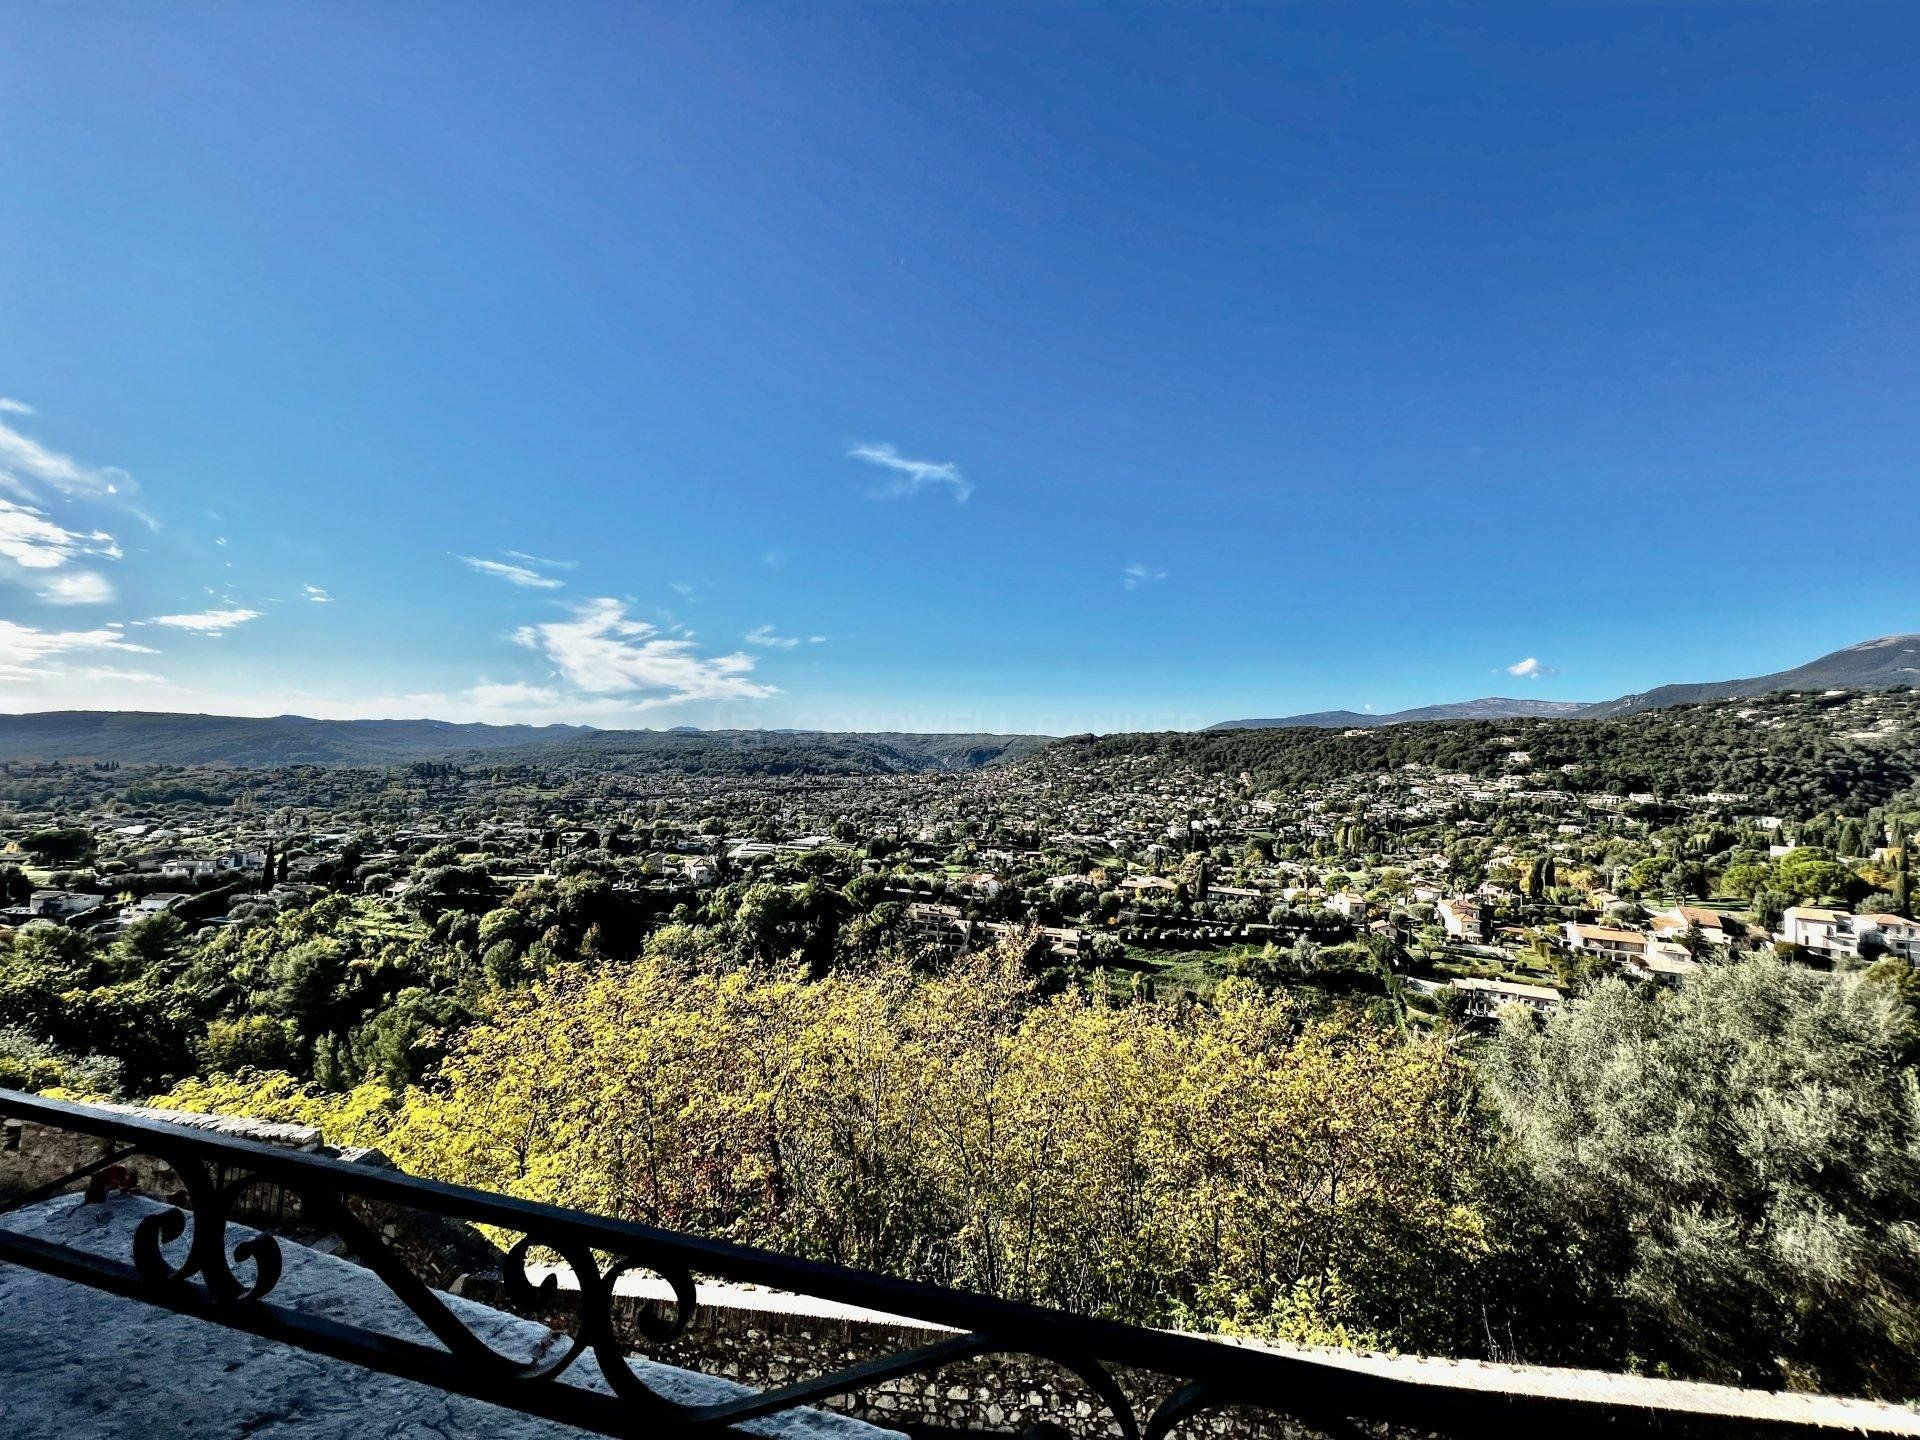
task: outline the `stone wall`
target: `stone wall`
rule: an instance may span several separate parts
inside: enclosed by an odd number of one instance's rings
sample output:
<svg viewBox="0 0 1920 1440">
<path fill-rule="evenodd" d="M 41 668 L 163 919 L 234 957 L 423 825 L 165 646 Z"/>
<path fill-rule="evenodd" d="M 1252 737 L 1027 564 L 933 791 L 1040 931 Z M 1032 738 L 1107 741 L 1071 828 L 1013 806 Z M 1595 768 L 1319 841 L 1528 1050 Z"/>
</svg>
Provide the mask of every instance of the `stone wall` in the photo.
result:
<svg viewBox="0 0 1920 1440">
<path fill-rule="evenodd" d="M 646 1359 L 731 1379 L 757 1389 L 776 1388 L 936 1343 L 955 1332 L 903 1322 L 812 1313 L 802 1297 L 769 1295 L 765 1304 L 702 1301 L 685 1333 L 664 1346 L 647 1339 L 638 1322 L 648 1312 L 663 1317 L 671 1311 L 665 1302 L 634 1296 L 615 1297 L 615 1329 Z M 859 1393 L 822 1402 L 824 1407 L 881 1425 L 1001 1430 L 1017 1436 L 1033 1425 L 1050 1422 L 1074 1437 L 1121 1437 L 1122 1429 L 1089 1385 L 1067 1369 L 1034 1357 L 995 1355 L 945 1366 L 937 1374 L 887 1381 Z M 1306 1440 L 1322 1432 L 1253 1410 L 1202 1415 L 1179 1429 L 1180 1436 L 1213 1436 L 1225 1440 Z M 1117 1375 L 1141 1423 L 1178 1384 L 1159 1376 L 1122 1371 Z M 572 1292 L 532 1317 L 559 1328 L 572 1329 Z M 504 1297 L 495 1281 L 466 1281 L 460 1293 L 502 1309 Z M 1402 1430 L 1398 1435 L 1417 1440 L 1415 1432 Z"/>
</svg>

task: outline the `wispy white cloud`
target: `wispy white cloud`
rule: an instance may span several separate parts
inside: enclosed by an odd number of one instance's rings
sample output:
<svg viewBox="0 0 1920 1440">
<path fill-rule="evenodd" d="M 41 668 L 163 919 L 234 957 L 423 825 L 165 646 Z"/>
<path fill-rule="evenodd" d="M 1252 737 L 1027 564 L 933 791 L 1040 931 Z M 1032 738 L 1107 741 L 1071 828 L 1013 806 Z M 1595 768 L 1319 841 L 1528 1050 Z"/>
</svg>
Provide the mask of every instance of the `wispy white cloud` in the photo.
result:
<svg viewBox="0 0 1920 1440">
<path fill-rule="evenodd" d="M 1122 571 L 1123 585 L 1126 590 L 1136 590 L 1146 585 L 1163 581 L 1170 577 L 1167 570 L 1136 563 L 1127 565 Z"/>
<path fill-rule="evenodd" d="M 198 612 L 164 615 L 155 617 L 144 623 L 180 629 L 200 634 L 220 634 L 260 617 L 261 612 L 244 608 L 224 608 Z"/>
<path fill-rule="evenodd" d="M 122 553 L 111 535 L 103 531 L 84 532 L 68 529 L 52 520 L 45 512 L 35 507 L 0 498 L 0 557 L 24 569 L 37 570 L 60 568 L 81 555 L 118 559 Z"/>
<path fill-rule="evenodd" d="M 641 704 L 662 705 L 685 701 L 758 699 L 777 693 L 775 688 L 750 678 L 756 662 L 750 654 L 700 655 L 689 640 L 669 637 L 653 624 L 628 617 L 624 604 L 609 597 L 581 603 L 569 619 L 526 626 L 514 633 L 517 642 L 544 655 L 567 685 L 591 695 L 633 696 Z"/>
<path fill-rule="evenodd" d="M 120 625 L 108 625 L 86 630 L 50 631 L 0 619 L 0 680 L 18 681 L 43 679 L 61 672 L 58 657 L 75 653 L 110 652 L 154 654 L 153 648 L 126 640 Z"/>
<path fill-rule="evenodd" d="M 100 666 L 83 666 L 74 668 L 72 673 L 81 679 L 89 681 L 147 685 L 165 684 L 165 677 L 155 672 Z"/>
<path fill-rule="evenodd" d="M 69 498 L 98 500 L 114 499 L 129 503 L 139 489 L 129 474 L 116 466 L 91 467 L 42 444 L 4 422 L 0 422 L 0 485 L 28 500 L 37 500 L 48 489 Z M 32 412 L 14 411 L 18 415 Z"/>
<path fill-rule="evenodd" d="M 109 602 L 115 598 L 115 589 L 107 578 L 97 572 L 85 570 L 75 570 L 52 575 L 40 585 L 38 591 L 41 598 L 52 604 L 69 605 L 96 604 Z"/>
<path fill-rule="evenodd" d="M 1543 664 L 1538 658 L 1529 656 L 1505 667 L 1507 674 L 1518 678 L 1535 679 L 1554 673 L 1553 668 Z"/>
<path fill-rule="evenodd" d="M 33 416 L 36 412 L 33 406 L 16 399 L 0 395 L 0 413 L 11 414 L 27 417 Z"/>
<path fill-rule="evenodd" d="M 501 552 L 511 559 L 521 561 L 528 565 L 544 569 L 574 570 L 578 565 L 578 561 L 547 558 L 516 550 L 508 550 Z"/>
<path fill-rule="evenodd" d="M 807 640 L 809 644 L 822 644 L 827 642 L 828 638 L 826 635 L 816 634 L 807 636 Z"/>
<path fill-rule="evenodd" d="M 328 591 L 321 587 L 309 584 L 303 586 L 303 594 L 309 602 L 324 604 L 333 602 L 333 598 Z"/>
<path fill-rule="evenodd" d="M 871 498 L 888 499 L 909 497 L 918 494 L 929 486 L 947 486 L 957 503 L 966 503 L 975 489 L 954 463 L 913 460 L 902 455 L 890 443 L 866 443 L 854 446 L 848 452 L 849 457 L 867 462 L 888 472 L 885 480 L 869 493 Z"/>
<path fill-rule="evenodd" d="M 752 629 L 743 636 L 743 640 L 750 645 L 763 648 L 794 649 L 802 642 L 796 637 L 782 636 L 774 632 L 772 626 L 763 624 Z"/>
<path fill-rule="evenodd" d="M 562 580 L 541 574 L 525 565 L 464 555 L 458 555 L 458 559 L 479 573 L 495 577 L 522 588 L 555 589 L 564 587 Z"/>
</svg>

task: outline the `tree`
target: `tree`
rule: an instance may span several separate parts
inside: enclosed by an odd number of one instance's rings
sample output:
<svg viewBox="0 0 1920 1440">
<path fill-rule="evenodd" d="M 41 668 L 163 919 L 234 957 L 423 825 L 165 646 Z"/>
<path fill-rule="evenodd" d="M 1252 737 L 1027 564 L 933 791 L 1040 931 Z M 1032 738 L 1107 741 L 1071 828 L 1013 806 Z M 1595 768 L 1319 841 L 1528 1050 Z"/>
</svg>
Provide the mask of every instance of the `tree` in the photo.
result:
<svg viewBox="0 0 1920 1440">
<path fill-rule="evenodd" d="M 1538 902 L 1543 896 L 1546 888 L 1553 883 L 1553 863 L 1551 858 L 1535 857 L 1528 862 L 1524 883 L 1524 894 L 1529 901 Z"/>
<path fill-rule="evenodd" d="M 1774 864 L 1773 886 L 1801 905 L 1828 896 L 1846 897 L 1859 886 L 1852 869 L 1841 864 L 1826 851 L 1812 847 L 1799 847 L 1780 857 Z"/>
<path fill-rule="evenodd" d="M 297 1063 L 298 1053 L 297 1041 L 285 1021 L 266 1015 L 252 1015 L 233 1019 L 217 1019 L 210 1023 L 200 1053 L 208 1072 L 230 1074 L 245 1068 L 261 1070 L 285 1070 Z"/>
<path fill-rule="evenodd" d="M 92 857 L 95 851 L 95 840 L 91 831 L 78 827 L 66 827 L 40 831 L 26 836 L 20 843 L 23 850 L 33 857 L 43 867 L 80 865 Z"/>
<path fill-rule="evenodd" d="M 1553 1018 L 1541 1033 L 1503 1029 L 1489 1060 L 1493 1089 L 1551 1215 L 1610 1278 L 1619 1349 L 1705 1378 L 1743 1384 L 1812 1386 L 1843 1393 L 1913 1394 L 1920 1377 L 1920 1084 L 1902 1063 L 1913 1019 L 1903 995 L 1893 987 L 1752 958 L 1700 971 L 1676 992 L 1611 980 Z"/>
<path fill-rule="evenodd" d="M 694 965 L 652 956 L 631 964 L 563 968 L 514 993 L 455 1042 L 435 1091 L 412 1091 L 398 1111 L 348 1097 L 326 1109 L 385 1119 L 361 1130 L 327 1119 L 330 1139 L 375 1144 L 419 1172 L 831 1260 L 1149 1323 L 1233 1326 L 1266 1334 L 1454 1347 L 1483 1344 L 1487 1314 L 1504 1318 L 1503 1290 L 1491 1268 L 1504 1243 L 1488 1215 L 1490 1139 L 1461 1059 L 1440 1043 L 1410 1043 L 1354 1018 L 1314 1019 L 1246 982 L 1224 981 L 1211 1003 L 1106 1005 L 1073 990 L 1046 999 L 1009 952 L 965 959 L 935 978 L 889 962 L 809 981 L 798 970 L 717 966 L 710 931 Z M 314 1109 L 280 1082 L 261 1079 L 245 1090 L 218 1087 L 227 1107 L 290 1117 Z"/>
<path fill-rule="evenodd" d="M 44 1042 L 21 1029 L 0 1029 L 0 1087 L 32 1093 L 57 1088 L 75 1091 L 87 1096 L 114 1098 L 120 1093 L 122 1067 L 119 1061 L 101 1055 L 75 1056 Z"/>
<path fill-rule="evenodd" d="M 131 925 L 117 942 L 114 966 L 124 976 L 169 976 L 182 961 L 182 952 L 187 936 L 187 927 L 177 916 L 164 911 Z"/>
<path fill-rule="evenodd" d="M 863 912 L 871 910 L 884 899 L 887 886 L 885 878 L 878 874 L 867 872 L 853 877 L 844 888 L 842 892 L 847 901 L 856 911 Z"/>
</svg>

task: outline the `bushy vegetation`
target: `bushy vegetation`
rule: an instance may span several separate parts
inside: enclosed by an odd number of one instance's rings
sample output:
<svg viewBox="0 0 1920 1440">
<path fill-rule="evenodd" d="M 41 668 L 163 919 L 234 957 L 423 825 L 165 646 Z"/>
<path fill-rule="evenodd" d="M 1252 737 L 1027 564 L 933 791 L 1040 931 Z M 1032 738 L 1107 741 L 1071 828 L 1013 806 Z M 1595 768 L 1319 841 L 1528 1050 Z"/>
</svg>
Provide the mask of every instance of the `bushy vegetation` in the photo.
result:
<svg viewBox="0 0 1920 1440">
<path fill-rule="evenodd" d="M 1505 1255 L 1488 1213 L 1492 1134 L 1460 1057 L 1439 1041 L 1408 1043 L 1361 1020 L 1304 1017 L 1290 1000 L 1239 982 L 1222 986 L 1212 1005 L 1097 1005 L 1078 992 L 1043 998 L 1011 956 L 979 957 L 932 978 L 893 963 L 815 980 L 769 968 L 717 966 L 660 947 L 636 964 L 564 969 L 513 995 L 457 1042 L 435 1088 L 344 1096 L 370 1139 L 421 1171 L 551 1201 L 939 1282 L 1156 1324 L 1224 1325 L 1304 1339 L 1360 1338 L 1447 1350 L 1472 1345 Z M 163 1103 L 308 1116 L 280 1080 L 183 1087 Z M 337 1134 L 340 1114 L 317 1117 Z"/>
<path fill-rule="evenodd" d="M 1757 957 L 1707 968 L 1674 992 L 1609 980 L 1543 1028 L 1512 1022 L 1491 1048 L 1486 1070 L 1545 1217 L 1576 1243 L 1594 1271 L 1598 1323 L 1616 1329 L 1611 1349 L 1678 1371 L 1737 1383 L 1912 1395 L 1920 1377 L 1920 1084 L 1913 1069 L 1912 968 L 1889 960 L 1860 975 L 1832 977 Z"/>
<path fill-rule="evenodd" d="M 1208 1003 L 1103 1004 L 1076 991 L 1045 997 L 1007 956 L 978 959 L 931 977 L 891 963 L 822 978 L 688 952 L 682 936 L 630 964 L 562 968 L 504 1000 L 453 1044 L 434 1085 L 321 1094 L 281 1074 L 187 1083 L 160 1103 L 317 1123 L 342 1142 L 376 1143 L 419 1172 L 712 1235 L 1136 1321 L 1499 1358 L 1630 1367 L 1729 1381 L 1909 1396 L 1919 1392 L 1920 1112 L 1911 1060 L 1914 1017 L 1908 967 L 1824 976 L 1757 957 L 1710 968 L 1680 992 L 1608 983 L 1542 1027 L 1517 1014 L 1484 1046 L 1452 1031 L 1407 1038 L 1351 1011 L 1311 1018 L 1290 999 L 1228 980 Z"/>
</svg>

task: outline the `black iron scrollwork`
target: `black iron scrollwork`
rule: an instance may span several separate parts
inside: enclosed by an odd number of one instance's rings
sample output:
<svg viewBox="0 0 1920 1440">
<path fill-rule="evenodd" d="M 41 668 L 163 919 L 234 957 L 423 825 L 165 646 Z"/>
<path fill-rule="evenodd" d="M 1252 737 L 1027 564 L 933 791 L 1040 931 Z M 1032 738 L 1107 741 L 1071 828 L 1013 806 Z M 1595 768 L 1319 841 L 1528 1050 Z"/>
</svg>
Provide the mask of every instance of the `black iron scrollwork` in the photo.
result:
<svg viewBox="0 0 1920 1440">
<path fill-rule="evenodd" d="M 187 1150 L 153 1145 L 144 1152 L 163 1162 L 178 1176 L 186 1192 L 186 1205 L 146 1215 L 135 1227 L 132 1249 L 134 1266 L 144 1283 L 158 1290 L 179 1286 L 198 1276 L 213 1303 L 227 1305 L 257 1302 L 273 1290 L 282 1275 L 284 1259 L 277 1239 L 263 1232 L 251 1232 L 228 1250 L 227 1230 L 237 1195 L 252 1184 L 264 1183 L 259 1176 L 245 1175 L 224 1184 L 217 1181 L 207 1163 Z M 190 1224 L 191 1236 L 185 1256 L 176 1264 L 166 1252 L 187 1233 Z M 234 1263 L 252 1266 L 253 1280 L 244 1283 L 235 1275 Z"/>
</svg>

